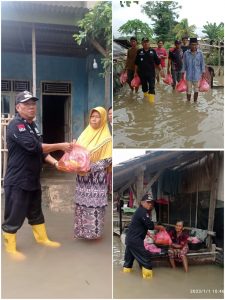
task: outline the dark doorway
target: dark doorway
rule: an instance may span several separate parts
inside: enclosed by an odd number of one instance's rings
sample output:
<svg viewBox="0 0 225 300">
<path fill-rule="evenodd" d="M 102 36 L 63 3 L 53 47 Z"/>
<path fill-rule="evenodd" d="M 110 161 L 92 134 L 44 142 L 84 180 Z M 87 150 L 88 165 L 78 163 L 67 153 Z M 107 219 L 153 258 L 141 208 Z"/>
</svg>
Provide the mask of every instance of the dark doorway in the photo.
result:
<svg viewBox="0 0 225 300">
<path fill-rule="evenodd" d="M 67 120 L 65 120 L 65 109 L 66 105 L 65 105 L 68 100 L 68 96 L 50 95 L 43 95 L 43 108 L 42 106 L 43 112 L 43 142 L 46 143 L 53 144 L 51 143 L 56 143 L 65 142 L 65 122 L 67 122 Z M 57 151 L 51 154 L 57 159 L 62 156 L 63 152 L 59 151 Z"/>
</svg>

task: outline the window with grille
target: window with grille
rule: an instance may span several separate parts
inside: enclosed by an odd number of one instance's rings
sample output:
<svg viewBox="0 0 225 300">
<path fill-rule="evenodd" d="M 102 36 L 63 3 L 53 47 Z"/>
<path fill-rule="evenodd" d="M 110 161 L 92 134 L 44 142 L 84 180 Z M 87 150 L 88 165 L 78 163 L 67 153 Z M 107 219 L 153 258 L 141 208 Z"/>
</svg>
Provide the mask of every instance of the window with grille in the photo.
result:
<svg viewBox="0 0 225 300">
<path fill-rule="evenodd" d="M 26 80 L 2 80 L 1 83 L 1 91 L 4 92 L 9 92 L 13 91 L 17 93 L 18 92 L 24 91 L 26 90 L 30 91 L 30 81 Z"/>
<path fill-rule="evenodd" d="M 11 80 L 2 80 L 1 83 L 1 91 L 4 92 L 10 92 L 11 90 Z"/>
<path fill-rule="evenodd" d="M 13 91 L 17 92 L 21 92 L 26 90 L 29 91 L 30 91 L 30 82 L 28 81 L 24 81 L 14 80 L 13 83 Z"/>
<path fill-rule="evenodd" d="M 71 83 L 65 82 L 66 83 L 60 82 L 43 82 L 42 85 L 42 93 L 47 94 L 63 94 L 63 95 L 67 94 L 71 94 Z"/>
</svg>

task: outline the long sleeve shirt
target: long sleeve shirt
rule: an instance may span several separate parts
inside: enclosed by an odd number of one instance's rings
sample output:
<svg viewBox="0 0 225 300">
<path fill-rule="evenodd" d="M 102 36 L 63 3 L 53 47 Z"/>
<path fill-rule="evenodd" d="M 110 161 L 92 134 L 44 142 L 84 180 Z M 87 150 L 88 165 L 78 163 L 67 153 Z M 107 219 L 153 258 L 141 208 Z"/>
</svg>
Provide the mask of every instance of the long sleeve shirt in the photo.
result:
<svg viewBox="0 0 225 300">
<path fill-rule="evenodd" d="M 205 71 L 205 64 L 203 54 L 201 50 L 197 49 L 197 51 L 193 53 L 192 53 L 190 49 L 184 53 L 183 64 L 183 68 L 182 72 L 186 72 L 186 79 L 189 81 L 199 81 L 202 75 Z"/>
<path fill-rule="evenodd" d="M 147 49 L 149 50 L 144 50 L 143 48 L 138 50 L 135 62 L 135 66 L 136 64 L 138 66 L 138 70 L 139 76 L 149 76 L 149 75 L 154 77 L 155 75 L 155 65 L 160 65 L 160 60 L 157 55 L 155 50 L 152 48 Z"/>
<path fill-rule="evenodd" d="M 9 124 L 7 128 L 7 133 L 6 137 L 8 150 L 8 161 L 6 175 L 4 181 L 4 186 L 17 186 L 23 189 L 28 191 L 37 190 L 41 188 L 40 181 L 40 174 L 43 160 L 47 154 L 43 154 L 40 134 L 36 125 L 35 122 L 29 123 L 18 114 L 14 118 Z"/>
<path fill-rule="evenodd" d="M 131 245 L 133 244 L 137 245 L 139 244 L 143 245 L 144 241 L 145 238 L 148 230 L 150 230 L 154 229 L 154 224 L 151 220 L 149 213 L 144 207 L 140 206 L 135 212 L 132 219 L 131 223 L 129 226 L 128 232 L 126 238 L 126 245 Z"/>
<path fill-rule="evenodd" d="M 128 70 L 134 71 L 135 67 L 135 61 L 138 49 L 137 47 L 133 48 L 128 49 L 127 53 L 126 68 Z"/>
</svg>

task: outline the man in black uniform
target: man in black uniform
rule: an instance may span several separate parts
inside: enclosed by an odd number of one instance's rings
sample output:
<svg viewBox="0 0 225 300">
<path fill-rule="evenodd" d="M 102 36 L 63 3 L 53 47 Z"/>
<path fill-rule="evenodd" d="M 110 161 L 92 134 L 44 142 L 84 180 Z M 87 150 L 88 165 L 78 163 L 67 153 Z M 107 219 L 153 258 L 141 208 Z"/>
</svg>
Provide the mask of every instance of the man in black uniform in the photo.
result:
<svg viewBox="0 0 225 300">
<path fill-rule="evenodd" d="M 148 98 L 150 102 L 154 102 L 155 88 L 155 64 L 162 72 L 162 66 L 161 68 L 160 60 L 156 53 L 156 51 L 152 48 L 150 48 L 149 39 L 147 38 L 142 38 L 142 44 L 143 48 L 138 50 L 135 62 L 135 71 L 134 76 L 135 76 L 139 75 L 141 82 L 142 86 L 142 90 L 144 94 L 144 96 L 148 97 Z M 165 75 L 161 74 L 162 78 Z"/>
<path fill-rule="evenodd" d="M 124 272 L 131 272 L 134 260 L 135 258 L 139 264 L 142 269 L 142 274 L 143 278 L 152 278 L 152 271 L 151 256 L 149 252 L 145 249 L 144 244 L 144 240 L 148 231 L 153 229 L 160 230 L 164 230 L 164 227 L 160 225 L 154 225 L 150 218 L 149 212 L 151 209 L 152 204 L 151 203 L 152 199 L 150 195 L 146 194 L 142 198 L 140 207 L 138 208 L 133 216 L 131 223 L 129 227 L 125 242 L 126 246 L 123 269 Z"/>
<path fill-rule="evenodd" d="M 7 128 L 7 134 L 6 138 L 8 150 L 8 158 L 7 169 L 4 181 L 5 195 L 5 211 L 4 220 L 2 227 L 6 251 L 11 254 L 14 258 L 21 259 L 26 258 L 23 254 L 17 251 L 16 246 L 16 232 L 23 224 L 26 217 L 29 223 L 32 227 L 34 236 L 37 242 L 48 246 L 59 247 L 61 244 L 49 240 L 47 236 L 44 218 L 41 206 L 41 195 L 40 174 L 43 160 L 53 165 L 58 169 L 58 162 L 48 153 L 58 150 L 69 151 L 73 148 L 71 143 L 47 144 L 42 143 L 40 135 L 36 125 L 33 121 L 36 115 L 36 101 L 39 99 L 35 97 L 29 92 L 25 91 L 18 94 L 16 98 L 16 108 L 18 112 L 14 118 L 9 124 Z"/>
</svg>

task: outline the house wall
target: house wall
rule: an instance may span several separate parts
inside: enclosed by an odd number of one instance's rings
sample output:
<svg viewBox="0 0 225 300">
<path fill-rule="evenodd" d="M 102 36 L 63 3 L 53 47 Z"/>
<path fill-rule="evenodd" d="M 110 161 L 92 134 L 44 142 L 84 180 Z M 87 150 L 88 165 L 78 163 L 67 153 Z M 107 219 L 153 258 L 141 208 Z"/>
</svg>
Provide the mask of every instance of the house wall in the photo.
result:
<svg viewBox="0 0 225 300">
<path fill-rule="evenodd" d="M 36 60 L 37 82 L 37 96 L 40 97 L 41 87 L 41 81 L 70 81 L 72 85 L 71 97 L 72 101 L 72 137 L 77 138 L 86 126 L 87 122 L 88 111 L 92 108 L 100 105 L 104 106 L 104 78 L 99 77 L 98 73 L 101 72 L 100 57 L 96 56 L 99 68 L 97 70 L 93 70 L 93 57 L 85 58 L 64 57 L 37 55 Z M 2 70 L 1 75 L 2 79 L 32 80 L 32 57 L 28 54 L 2 53 L 1 62 L 2 60 Z M 41 100 L 39 104 L 37 116 L 37 122 L 39 126 L 42 130 L 42 123 Z"/>
<path fill-rule="evenodd" d="M 183 179 L 183 182 L 182 191 L 188 193 L 194 193 L 197 189 L 199 192 L 204 191 L 210 191 L 211 187 L 211 180 L 210 175 L 211 175 L 214 162 L 212 159 L 207 160 L 209 161 L 205 160 L 202 164 L 198 165 L 192 166 L 184 171 L 182 175 Z M 218 180 L 217 200 L 224 201 L 224 157 L 222 152 L 220 155 L 219 175 Z"/>
</svg>

